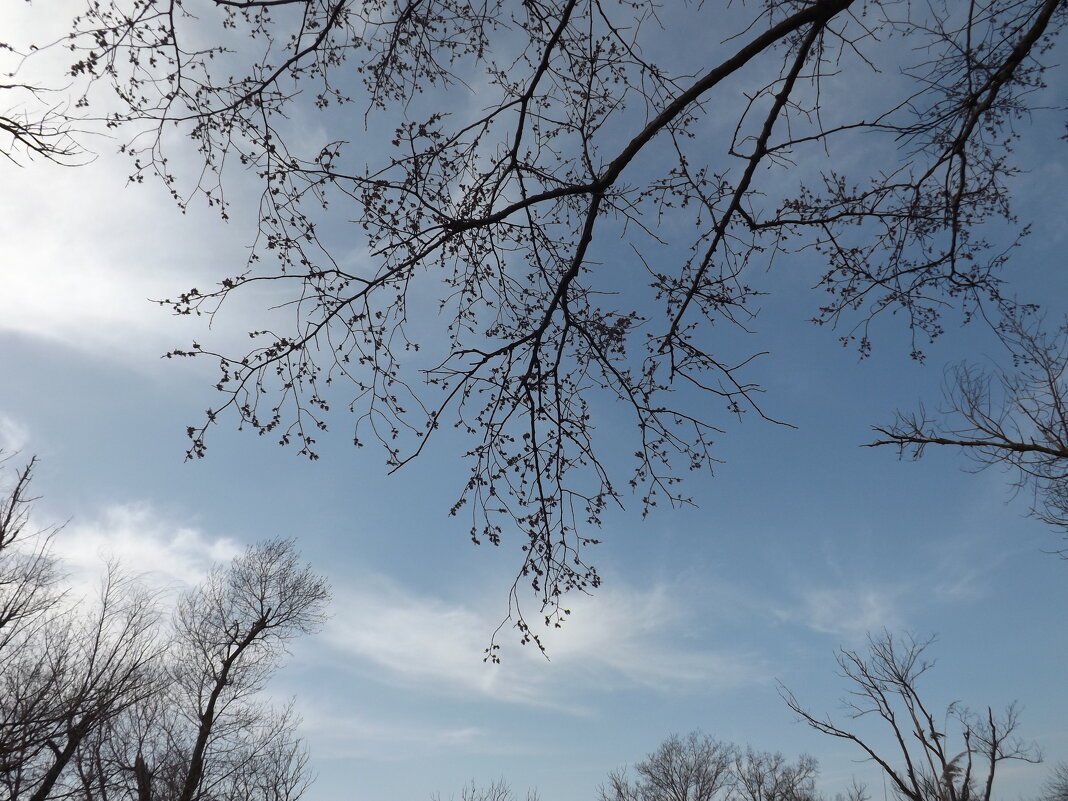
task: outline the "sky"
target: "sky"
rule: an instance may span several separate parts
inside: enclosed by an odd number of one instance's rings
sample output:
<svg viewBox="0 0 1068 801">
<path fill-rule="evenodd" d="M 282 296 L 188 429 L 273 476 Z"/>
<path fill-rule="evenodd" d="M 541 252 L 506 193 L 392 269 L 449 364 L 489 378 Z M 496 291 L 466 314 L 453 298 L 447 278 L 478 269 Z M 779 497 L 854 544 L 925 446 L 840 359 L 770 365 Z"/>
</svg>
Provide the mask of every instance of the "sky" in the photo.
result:
<svg viewBox="0 0 1068 801">
<path fill-rule="evenodd" d="M 757 369 L 768 388 L 766 408 L 796 429 L 747 419 L 720 438 L 714 475 L 696 475 L 686 483 L 697 507 L 657 510 L 642 520 L 636 499 L 608 515 L 594 557 L 605 582 L 593 596 L 571 599 L 572 616 L 561 630 L 546 632 L 547 658 L 505 632 L 500 666 L 483 663 L 483 650 L 504 614 L 519 547 L 510 535 L 500 548 L 471 545 L 462 521 L 447 517 L 463 474 L 449 442 L 387 477 L 381 453 L 352 449 L 343 418 L 322 441 L 322 459 L 310 463 L 264 439 L 220 425 L 203 460 L 185 461 L 185 429 L 213 401 L 211 365 L 159 358 L 194 338 L 234 343 L 263 317 L 264 298 L 250 297 L 213 321 L 175 317 L 151 302 L 194 285 L 207 286 L 245 261 L 256 199 L 240 181 L 231 222 L 196 204 L 181 215 L 160 185 L 127 183 L 128 165 L 102 137 L 91 142 L 97 158 L 75 169 L 46 163 L 0 164 L 0 448 L 38 457 L 36 524 L 65 523 L 55 545 L 79 581 L 96 573 L 108 555 L 166 585 L 193 584 L 209 566 L 266 537 L 295 537 L 302 554 L 333 586 L 332 616 L 322 632 L 300 642 L 269 690 L 278 699 L 294 698 L 317 777 L 307 801 L 447 798 L 471 780 L 484 784 L 502 777 L 521 793 L 532 787 L 552 801 L 591 799 L 610 771 L 639 760 L 670 734 L 700 729 L 716 737 L 788 755 L 813 754 L 822 765 L 820 788 L 831 797 L 857 776 L 881 799 L 882 783 L 854 749 L 806 729 L 779 698 L 780 683 L 813 710 L 837 715 L 848 687 L 836 673 L 835 649 L 863 647 L 868 632 L 891 631 L 938 637 L 930 652 L 939 661 L 921 685 L 935 707 L 959 701 L 978 709 L 1020 703 L 1021 733 L 1044 750 L 1046 765 L 1012 765 L 1005 771 L 1000 798 L 1034 798 L 1050 764 L 1068 759 L 1068 696 L 1063 685 L 1068 652 L 1068 564 L 1048 552 L 1059 545 L 997 469 L 977 473 L 956 453 L 931 451 L 921 462 L 901 461 L 890 450 L 859 447 L 898 409 L 937 403 L 945 365 L 965 358 L 988 365 L 1002 356 L 980 326 L 954 327 L 930 348 L 926 364 L 909 360 L 906 334 L 894 320 L 880 322 L 880 344 L 868 360 L 836 343 L 836 333 L 807 323 L 817 301 L 804 276 L 780 273 L 755 325 L 769 355 Z M 1055 125 L 1037 121 L 1035 141 L 1020 156 L 1032 170 L 1021 183 L 1018 209 L 1037 229 L 1012 259 L 1012 287 L 1060 314 L 1068 294 L 1063 274 L 1065 153 Z M 626 418 L 608 407 L 597 420 L 609 432 Z"/>
</svg>

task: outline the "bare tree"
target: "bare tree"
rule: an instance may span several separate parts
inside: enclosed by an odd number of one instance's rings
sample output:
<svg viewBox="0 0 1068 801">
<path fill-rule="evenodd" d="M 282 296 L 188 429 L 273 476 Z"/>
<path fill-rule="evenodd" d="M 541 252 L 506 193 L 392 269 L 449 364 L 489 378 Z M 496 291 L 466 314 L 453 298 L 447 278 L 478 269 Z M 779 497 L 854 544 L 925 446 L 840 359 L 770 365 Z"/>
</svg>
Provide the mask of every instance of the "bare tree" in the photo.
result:
<svg viewBox="0 0 1068 801">
<path fill-rule="evenodd" d="M 791 709 L 816 731 L 854 743 L 884 772 L 897 796 L 908 801 L 991 801 L 997 769 L 1006 761 L 1014 760 L 1038 762 L 1037 750 L 1017 737 L 1018 711 L 1013 704 L 999 717 L 989 708 L 977 714 L 954 701 L 941 711 L 930 706 L 919 694 L 918 681 L 932 666 L 925 653 L 931 642 L 887 634 L 869 639 L 868 653 L 842 649 L 837 656 L 842 675 L 850 682 L 850 694 L 842 701 L 853 720 L 877 719 L 886 725 L 897 749 L 889 753 L 879 751 L 871 739 L 806 710 L 789 690 L 782 688 L 782 695 Z"/>
<path fill-rule="evenodd" d="M 12 652 L 11 643 L 18 633 L 55 607 L 60 597 L 59 587 L 60 573 L 48 547 L 55 529 L 29 531 L 28 527 L 33 500 L 28 494 L 36 459 L 31 459 L 23 469 L 17 471 L 13 482 L 0 484 L 0 668 L 5 657 Z M 0 478 L 6 479 L 8 474 L 4 472 L 8 458 L 0 450 Z"/>
<path fill-rule="evenodd" d="M 213 570 L 203 584 L 187 592 L 178 604 L 172 632 L 163 626 L 155 594 L 110 565 L 95 604 L 63 602 L 57 565 L 44 542 L 34 542 L 28 534 L 31 464 L 17 475 L 0 507 L 0 607 L 4 612 L 0 641 L 0 795 L 32 801 L 122 799 L 132 801 L 297 801 L 308 785 L 307 752 L 294 731 L 298 722 L 291 708 L 272 709 L 258 697 L 291 640 L 320 626 L 329 594 L 325 581 L 300 563 L 290 540 L 276 540 L 250 547 L 228 567 Z"/>
<path fill-rule="evenodd" d="M 696 731 L 683 738 L 673 734 L 644 760 L 635 765 L 636 778 L 629 778 L 625 769 L 611 772 L 607 785 L 599 788 L 600 801 L 816 801 L 815 780 L 818 775 L 818 762 L 810 756 L 801 756 L 795 764 L 779 753 L 758 751 L 750 747 L 742 749 Z"/>
<path fill-rule="evenodd" d="M 63 600 L 58 566 L 49 549 L 54 529 L 30 530 L 31 498 L 28 493 L 35 461 L 31 460 L 16 476 L 0 501 L 0 785 L 9 797 L 40 801 L 59 796 L 77 751 L 94 732 L 159 691 L 160 645 L 157 636 L 158 616 L 152 595 L 109 565 L 96 603 L 83 612 Z"/>
<path fill-rule="evenodd" d="M 473 780 L 461 790 L 460 801 L 515 801 L 516 795 L 504 778 L 500 778 L 484 786 L 477 785 Z M 536 790 L 528 790 L 526 797 L 527 801 L 538 801 L 539 796 Z M 440 793 L 432 796 L 432 801 L 441 801 Z M 453 796 L 449 796 L 451 801 Z"/>
<path fill-rule="evenodd" d="M 161 685 L 161 660 L 163 649 L 159 635 L 159 614 L 151 594 L 111 566 L 106 573 L 96 606 L 81 619 L 70 612 L 59 624 L 58 630 L 45 640 L 46 648 L 23 651 L 24 658 L 40 660 L 47 668 L 29 667 L 30 687 L 36 698 L 47 697 L 44 707 L 38 709 L 35 724 L 45 723 L 42 756 L 46 755 L 23 795 L 29 801 L 41 801 L 66 795 L 63 778 L 69 774 L 74 756 L 89 736 L 116 717 L 159 692 Z M 34 763 L 23 761 L 23 770 Z"/>
<path fill-rule="evenodd" d="M 752 268 L 809 249 L 826 262 L 810 279 L 828 293 L 814 314 L 867 354 L 871 318 L 899 311 L 913 332 L 912 357 L 942 331 L 944 308 L 958 306 L 966 316 L 1012 308 L 1001 284 L 1007 250 L 980 233 L 991 222 L 1022 235 L 1011 210 L 1012 150 L 1038 106 L 1055 39 L 1068 19 L 1063 0 L 980 0 L 966 4 L 797 0 L 748 6 L 611 0 L 189 0 L 92 2 L 74 22 L 72 80 L 114 86 L 118 107 L 106 106 L 107 123 L 122 134 L 137 179 L 156 173 L 181 205 L 200 195 L 227 214 L 226 176 L 231 168 L 251 170 L 262 184 L 259 229 L 251 259 L 211 288 L 192 288 L 167 302 L 177 314 L 215 314 L 229 295 L 269 284 L 294 313 L 292 329 L 255 331 L 251 351 L 222 354 L 198 343 L 170 354 L 218 360 L 220 401 L 189 431 L 191 456 L 204 456 L 209 428 L 228 417 L 311 458 L 335 407 L 352 413 L 354 443 L 381 443 L 391 471 L 416 458 L 443 427 L 467 433 L 470 474 L 450 512 L 469 515 L 471 539 L 497 544 L 515 526 L 523 543 L 519 578 L 533 586 L 549 624 L 560 621 L 564 594 L 600 583 L 585 551 L 606 509 L 633 491 L 644 511 L 660 502 L 687 503 L 680 479 L 714 462 L 713 442 L 733 415 L 767 416 L 746 367 L 762 351 L 721 334 L 724 326 L 748 332 L 758 288 Z M 619 402 L 634 422 L 631 469 L 605 454 L 594 411 Z M 319 115 L 327 129 L 338 108 L 362 110 L 366 134 L 359 147 L 290 122 Z M 170 150 L 175 128 L 191 137 L 202 163 L 187 184 Z M 512 589 L 509 610 L 526 639 L 535 640 Z M 359 256 L 338 226 L 354 221 Z M 428 330 L 435 308 L 444 323 Z"/>
<path fill-rule="evenodd" d="M 816 801 L 819 797 L 814 786 L 819 772 L 818 762 L 812 756 L 802 755 L 795 764 L 790 762 L 780 753 L 760 752 L 749 747 L 735 757 L 733 790 L 731 794 L 731 801 Z"/>
<path fill-rule="evenodd" d="M 11 44 L 0 40 L 0 154 L 12 163 L 19 163 L 19 156 L 38 157 L 61 164 L 74 165 L 81 163 L 86 154 L 77 141 L 77 132 L 70 102 L 54 89 L 49 89 L 27 82 L 19 77 L 19 71 L 26 61 L 28 54 L 20 52 Z"/>
<path fill-rule="evenodd" d="M 48 547 L 54 531 L 29 529 L 33 499 L 28 493 L 36 460 L 31 460 L 9 480 L 8 458 L 0 454 L 0 577 L 0 775 L 4 788 L 11 793 L 29 784 L 22 766 L 44 749 L 54 713 L 54 694 L 58 693 L 65 670 L 56 670 L 59 660 L 43 659 L 37 645 L 45 641 L 58 647 L 45 649 L 50 656 L 66 649 L 55 622 L 62 597 L 59 587 L 60 573 Z"/>
<path fill-rule="evenodd" d="M 981 467 L 999 465 L 1015 471 L 1014 487 L 1030 490 L 1034 495 L 1033 512 L 1040 520 L 1068 533 L 1068 323 L 1063 324 L 1053 335 L 1043 332 L 1040 322 L 1009 318 L 1001 327 L 1002 337 L 1012 361 L 1012 368 L 987 368 L 965 363 L 954 366 L 948 373 L 944 392 L 945 406 L 933 417 L 922 408 L 916 413 L 899 413 L 892 425 L 873 429 L 884 437 L 870 446 L 893 446 L 903 453 L 919 459 L 929 445 L 956 447 L 964 452 Z"/>
<path fill-rule="evenodd" d="M 723 797 L 734 781 L 732 771 L 737 756 L 735 747 L 695 731 L 690 733 L 685 739 L 673 734 L 644 760 L 634 766 L 636 778 L 630 780 L 625 769 L 610 773 L 607 786 L 599 788 L 600 801 L 710 801 Z"/>
<path fill-rule="evenodd" d="M 42 117 L 33 116 L 28 112 L 15 109 L 9 109 L 0 115 L 0 135 L 7 139 L 0 144 L 0 155 L 17 164 L 19 154 L 36 155 L 57 163 L 72 164 L 83 152 L 70 130 L 68 118 L 58 110 L 53 110 Z M 21 89 L 35 97 L 38 93 L 33 87 L 0 84 L 0 90 Z"/>
<path fill-rule="evenodd" d="M 1056 765 L 1047 779 L 1040 797 L 1041 801 L 1068 801 L 1068 763 L 1063 762 Z"/>
<path fill-rule="evenodd" d="M 316 630 L 322 623 L 329 594 L 325 580 L 300 563 L 291 540 L 275 540 L 249 548 L 225 569 L 214 569 L 205 581 L 181 600 L 176 613 L 176 643 L 170 675 L 173 692 L 164 711 L 179 715 L 182 731 L 173 723 L 167 727 L 180 750 L 181 778 L 174 801 L 192 801 L 201 797 L 242 798 L 250 781 L 265 781 L 274 789 L 288 788 L 284 794 L 298 795 L 307 780 L 304 755 L 293 734 L 295 720 L 288 710 L 276 714 L 255 700 L 291 639 Z M 147 764 L 145 769 L 150 775 L 156 765 Z M 146 757 L 138 752 L 132 764 Z"/>
</svg>

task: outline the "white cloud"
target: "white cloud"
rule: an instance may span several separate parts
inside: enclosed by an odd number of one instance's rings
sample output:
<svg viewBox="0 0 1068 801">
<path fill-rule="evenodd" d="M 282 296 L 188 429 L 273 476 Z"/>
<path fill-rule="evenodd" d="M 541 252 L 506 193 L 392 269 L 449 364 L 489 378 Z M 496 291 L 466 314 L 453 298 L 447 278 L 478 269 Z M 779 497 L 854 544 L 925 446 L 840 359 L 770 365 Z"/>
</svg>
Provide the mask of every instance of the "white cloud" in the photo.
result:
<svg viewBox="0 0 1068 801">
<path fill-rule="evenodd" d="M 151 187 L 124 186 L 125 166 L 112 156 L 83 167 L 63 169 L 47 164 L 5 175 L 4 199 L 0 199 L 0 263 L 7 264 L 0 301 L 0 329 L 59 343 L 104 358 L 155 360 L 167 349 L 186 344 L 193 331 L 204 329 L 203 321 L 178 320 L 150 300 L 174 296 L 202 278 L 213 250 L 224 249 L 224 230 L 205 215 L 196 220 L 182 216 Z"/>
<path fill-rule="evenodd" d="M 5 266 L 0 294 L 0 330 L 43 339 L 106 358 L 156 357 L 177 344 L 184 344 L 189 335 L 175 331 L 168 314 L 147 299 L 167 297 L 187 288 L 188 277 L 199 273 L 220 238 L 221 225 L 203 215 L 182 216 L 160 186 L 128 185 L 131 161 L 114 153 L 119 144 L 109 137 L 80 134 L 82 146 L 101 150 L 99 158 L 87 153 L 74 160 L 81 166 L 63 167 L 41 159 L 19 158 L 24 168 L 4 162 L 4 191 L 0 197 L 0 263 Z M 37 45 L 64 37 L 69 20 L 62 15 L 33 13 L 26 4 L 6 4 L 0 12 L 0 27 L 19 34 L 12 45 L 28 53 L 31 41 Z M 54 75 L 62 75 L 70 55 L 64 47 L 42 48 L 24 61 L 8 53 L 2 68 L 19 68 L 19 80 L 45 86 L 54 85 Z M 47 99 L 62 104 L 65 92 L 59 91 Z"/>
<path fill-rule="evenodd" d="M 510 681 L 511 675 L 531 661 L 532 654 L 524 650 L 514 654 L 514 659 L 504 666 L 487 666 L 482 663 L 482 652 L 493 626 L 488 615 L 411 592 L 395 583 L 379 577 L 367 577 L 355 585 L 335 588 L 335 615 L 327 627 L 326 640 L 340 651 L 363 662 L 384 669 L 391 681 L 432 686 L 444 690 L 490 696 L 509 701 L 534 702 L 540 696 L 537 688 L 528 683 Z"/>
<path fill-rule="evenodd" d="M 853 585 L 848 587 L 810 587 L 801 592 L 799 602 L 789 609 L 780 610 L 778 614 L 781 620 L 799 623 L 819 633 L 838 635 L 852 640 L 862 639 L 869 632 L 885 629 L 896 630 L 905 628 L 905 613 L 903 608 L 904 588 Z"/>
<path fill-rule="evenodd" d="M 504 702 L 539 705 L 583 712 L 580 695 L 593 689 L 601 691 L 639 687 L 658 692 L 719 689 L 766 681 L 770 674 L 763 660 L 745 652 L 709 649 L 692 636 L 694 626 L 685 597 L 664 585 L 639 590 L 618 583 L 572 605 L 573 613 L 560 630 L 539 631 L 548 650 L 548 663 L 534 646 L 507 649 L 501 665 L 487 665 L 482 662 L 483 650 L 497 622 L 491 614 L 419 594 L 381 578 L 364 578 L 360 583 L 335 588 L 335 615 L 326 632 L 326 640 L 359 670 L 373 667 L 375 677 L 436 692 L 479 696 Z M 499 639 L 507 644 L 514 635 L 506 630 Z"/>
<path fill-rule="evenodd" d="M 486 741 L 488 736 L 486 730 L 476 727 L 452 727 L 429 724 L 375 720 L 359 714 L 342 714 L 318 705 L 302 704 L 300 712 L 302 720 L 301 733 L 314 741 L 316 757 L 327 759 L 367 759 L 393 760 L 410 755 L 413 750 L 426 751 L 454 750 L 469 753 L 473 745 L 480 751 L 493 744 Z"/>
<path fill-rule="evenodd" d="M 18 421 L 0 412 L 0 453 L 10 455 L 23 450 L 30 439 L 29 429 Z"/>
<path fill-rule="evenodd" d="M 162 181 L 146 173 L 143 184 L 128 180 L 135 168 L 131 157 L 117 153 L 121 141 L 137 138 L 134 128 L 122 129 L 118 139 L 89 122 L 72 126 L 85 153 L 74 160 L 79 166 L 62 166 L 16 153 L 24 169 L 0 158 L 4 190 L 0 195 L 0 333 L 12 333 L 79 351 L 96 359 L 116 360 L 142 371 L 159 369 L 161 355 L 176 348 L 187 349 L 195 340 L 208 349 L 226 352 L 248 349 L 248 331 L 265 329 L 282 320 L 291 328 L 293 315 L 270 311 L 294 295 L 288 288 L 255 286 L 243 289 L 218 318 L 178 315 L 152 301 L 176 297 L 194 287 L 207 292 L 246 268 L 250 245 L 257 233 L 261 185 L 256 173 L 235 168 L 226 175 L 227 222 L 198 195 L 181 211 Z M 13 52 L 0 49 L 0 73 L 19 69 L 18 80 L 49 87 L 67 70 L 70 53 L 63 47 L 40 47 L 26 60 L 16 53 L 66 37 L 70 20 L 64 14 L 42 14 L 25 4 L 0 3 L 0 30 L 11 31 Z M 176 177 L 175 191 L 190 196 L 204 170 L 201 155 L 181 129 L 163 133 L 168 172 Z M 102 83 L 93 90 L 93 116 L 100 118 L 116 100 Z M 45 96 L 59 105 L 65 101 L 67 87 Z M 312 132 L 300 129 L 295 138 L 312 136 Z"/>
<path fill-rule="evenodd" d="M 679 585 L 659 583 L 647 590 L 640 590 L 617 583 L 599 590 L 594 597 L 581 598 L 572 604 L 573 615 L 560 630 L 548 633 L 544 638 L 555 663 L 601 687 L 636 685 L 661 692 L 690 690 L 695 686 L 722 688 L 762 682 L 768 678 L 768 669 L 763 659 L 742 650 L 708 650 L 701 641 L 697 621 L 692 614 L 692 595 Z"/>
<path fill-rule="evenodd" d="M 124 570 L 141 576 L 152 585 L 165 588 L 198 583 L 214 563 L 229 561 L 240 552 L 240 546 L 231 539 L 208 536 L 200 530 L 166 518 L 148 504 L 124 504 L 106 507 L 95 520 L 73 522 L 63 528 L 54 541 L 55 552 L 72 575 L 74 585 L 93 586 L 107 560 L 116 560 Z"/>
<path fill-rule="evenodd" d="M 787 602 L 778 604 L 774 614 L 781 621 L 799 624 L 819 633 L 834 635 L 855 642 L 862 641 L 868 632 L 904 630 L 930 619 L 936 607 L 950 608 L 979 602 L 991 592 L 991 580 L 999 566 L 1018 548 L 1034 548 L 1031 543 L 1014 544 L 1007 542 L 1001 527 L 985 524 L 984 520 L 996 520 L 1000 511 L 999 485 L 991 480 L 975 489 L 975 502 L 966 504 L 961 514 L 963 524 L 957 533 L 929 538 L 913 556 L 908 570 L 891 579 L 877 566 L 850 560 L 850 556 L 830 550 L 824 554 L 826 575 L 810 574 L 796 580 Z"/>
</svg>

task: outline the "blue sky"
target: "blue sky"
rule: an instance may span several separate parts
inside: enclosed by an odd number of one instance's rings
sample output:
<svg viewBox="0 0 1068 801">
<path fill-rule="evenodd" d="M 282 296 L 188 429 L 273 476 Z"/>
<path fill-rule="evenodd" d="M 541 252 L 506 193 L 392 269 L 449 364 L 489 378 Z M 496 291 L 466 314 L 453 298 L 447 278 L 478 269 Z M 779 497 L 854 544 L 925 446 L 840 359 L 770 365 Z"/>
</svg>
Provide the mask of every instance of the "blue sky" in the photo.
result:
<svg viewBox="0 0 1068 801">
<path fill-rule="evenodd" d="M 1026 518 L 1027 498 L 1010 498 L 1006 477 L 995 469 L 972 475 L 958 454 L 932 452 L 920 463 L 898 461 L 892 452 L 858 447 L 898 408 L 937 402 L 945 363 L 1001 358 L 996 344 L 979 326 L 951 330 L 931 348 L 926 366 L 908 360 L 906 335 L 894 319 L 880 320 L 876 353 L 865 361 L 835 343 L 836 333 L 807 324 L 816 303 L 810 272 L 781 269 L 766 278 L 777 293 L 760 301 L 759 346 L 772 352 L 755 370 L 768 389 L 765 407 L 797 430 L 747 419 L 720 438 L 715 476 L 696 475 L 686 484 L 699 508 L 661 509 L 642 521 L 635 503 L 608 516 L 594 557 L 606 582 L 594 596 L 571 601 L 572 620 L 546 637 L 550 660 L 504 636 L 503 665 L 484 665 L 481 654 L 503 613 L 519 546 L 508 538 L 500 549 L 471 546 L 463 523 L 446 516 L 463 474 L 451 440 L 388 478 L 379 452 L 352 449 L 343 418 L 314 463 L 223 424 L 205 460 L 184 463 L 185 429 L 211 401 L 211 366 L 160 359 L 160 354 L 195 337 L 231 343 L 262 318 L 265 297 L 234 304 L 209 333 L 203 320 L 176 319 L 149 302 L 225 274 L 244 261 L 253 208 L 239 187 L 230 225 L 197 205 L 181 216 L 158 185 L 126 185 L 127 166 L 100 140 L 100 158 L 78 169 L 0 164 L 0 360 L 0 447 L 40 455 L 38 523 L 68 521 L 56 544 L 78 578 L 93 574 L 107 553 L 165 583 L 190 582 L 244 544 L 274 536 L 295 536 L 305 557 L 333 582 L 333 615 L 324 632 L 299 644 L 271 690 L 280 698 L 295 696 L 318 777 L 308 801 L 419 799 L 504 776 L 519 792 L 533 786 L 554 801 L 589 799 L 610 770 L 638 760 L 669 734 L 700 728 L 714 736 L 788 754 L 811 753 L 823 763 L 821 786 L 831 797 L 857 775 L 879 796 L 880 782 L 856 753 L 799 725 L 776 693 L 779 680 L 813 709 L 835 713 L 846 686 L 835 676 L 834 648 L 862 646 L 866 632 L 885 629 L 938 635 L 938 667 L 925 678 L 929 698 L 939 707 L 957 699 L 978 708 L 1021 702 L 1023 734 L 1043 747 L 1048 763 L 1068 759 L 1068 698 L 1062 678 L 1068 655 L 1068 565 L 1045 552 L 1059 543 L 1041 524 Z M 1067 294 L 1063 273 L 1065 156 L 1054 129 L 1040 126 L 1018 210 L 1037 227 L 1011 264 L 1012 286 L 1061 314 Z M 1021 765 L 1005 771 L 1002 798 L 1033 797 L 1047 768 Z M 608 434 L 627 425 L 618 409 L 604 408 L 596 421 Z"/>
</svg>

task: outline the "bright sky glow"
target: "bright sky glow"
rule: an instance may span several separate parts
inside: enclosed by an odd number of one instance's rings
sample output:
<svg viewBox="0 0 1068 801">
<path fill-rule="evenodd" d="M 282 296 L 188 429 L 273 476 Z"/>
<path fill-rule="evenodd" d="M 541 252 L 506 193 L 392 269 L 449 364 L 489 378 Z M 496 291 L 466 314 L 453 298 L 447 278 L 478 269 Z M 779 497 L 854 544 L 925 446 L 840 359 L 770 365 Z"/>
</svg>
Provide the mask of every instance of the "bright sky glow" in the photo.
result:
<svg viewBox="0 0 1068 801">
<path fill-rule="evenodd" d="M 978 325 L 950 331 L 930 349 L 926 366 L 909 360 L 906 334 L 890 319 L 880 321 L 875 354 L 865 361 L 807 322 L 818 299 L 805 290 L 812 280 L 779 263 L 755 326 L 769 355 L 758 367 L 769 412 L 798 426 L 797 431 L 748 418 L 721 437 L 715 476 L 695 475 L 687 484 L 699 508 L 657 511 L 643 522 L 634 507 L 609 515 L 595 555 L 606 584 L 594 597 L 573 599 L 571 620 L 545 636 L 549 660 L 505 633 L 502 665 L 483 664 L 483 651 L 503 614 L 518 547 L 472 546 L 464 523 L 446 515 L 466 473 L 451 439 L 388 478 L 379 452 L 351 448 L 349 423 L 339 415 L 316 463 L 222 424 L 204 461 L 184 462 L 185 430 L 213 400 L 211 366 L 159 358 L 164 351 L 191 341 L 234 342 L 263 318 L 267 295 L 233 306 L 209 329 L 206 319 L 176 319 L 151 301 L 211 282 L 244 264 L 257 198 L 236 192 L 229 225 L 196 203 L 182 216 L 159 185 L 127 185 L 128 165 L 98 140 L 99 158 L 80 168 L 0 163 L 0 448 L 39 455 L 37 524 L 67 523 L 56 543 L 75 575 L 85 580 L 110 556 L 166 587 L 194 581 L 212 564 L 267 536 L 296 537 L 303 555 L 333 583 L 332 619 L 322 634 L 297 643 L 292 660 L 271 688 L 279 699 L 294 696 L 318 776 L 307 801 L 419 801 L 503 776 L 519 793 L 536 786 L 546 801 L 589 801 L 609 771 L 640 759 L 669 734 L 696 729 L 755 748 L 816 755 L 823 767 L 820 786 L 831 798 L 858 775 L 882 801 L 881 780 L 847 745 L 820 737 L 797 723 L 776 692 L 781 681 L 812 709 L 836 715 L 846 686 L 835 676 L 834 648 L 861 646 L 867 633 L 885 629 L 938 635 L 937 664 L 924 685 L 933 705 L 1022 706 L 1022 733 L 1040 745 L 1050 763 L 1068 759 L 1068 626 L 1068 565 L 1046 552 L 1062 544 L 1038 522 L 1026 518 L 1027 498 L 1012 498 L 1005 476 L 994 470 L 973 474 L 955 453 L 931 453 L 918 463 L 897 461 L 891 451 L 859 448 L 896 409 L 938 402 L 944 364 L 1002 359 L 995 343 Z M 1068 295 L 1064 270 L 1066 153 L 1054 120 L 1037 120 L 1019 210 L 1036 230 L 1014 256 L 1009 275 L 1019 293 L 1062 315 Z M 1001 778 L 1004 799 L 1033 797 L 1049 766 L 1018 765 Z M 1064 100 L 1068 72 L 1051 72 L 1051 95 Z M 609 433 L 623 418 L 602 409 L 597 423 Z"/>
</svg>

